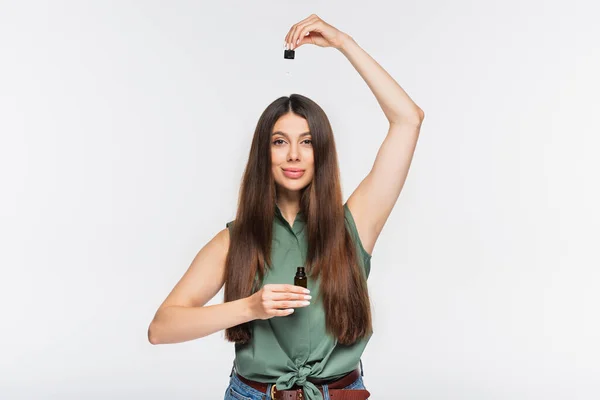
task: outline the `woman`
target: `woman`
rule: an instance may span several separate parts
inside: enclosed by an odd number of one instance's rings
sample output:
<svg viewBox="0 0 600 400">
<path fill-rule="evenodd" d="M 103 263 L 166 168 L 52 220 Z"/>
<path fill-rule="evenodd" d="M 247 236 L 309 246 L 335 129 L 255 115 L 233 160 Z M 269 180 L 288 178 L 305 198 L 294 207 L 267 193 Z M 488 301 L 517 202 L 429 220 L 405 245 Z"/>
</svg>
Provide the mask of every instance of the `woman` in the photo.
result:
<svg viewBox="0 0 600 400">
<path fill-rule="evenodd" d="M 235 343 L 236 356 L 225 399 L 266 399 L 351 400 L 368 399 L 369 393 L 363 384 L 360 357 L 372 333 L 370 306 L 366 281 L 370 271 L 370 259 L 376 241 L 399 196 L 409 170 L 424 114 L 397 83 L 347 34 L 337 30 L 314 14 L 291 27 L 285 39 L 288 49 L 293 50 L 306 44 L 335 48 L 346 56 L 373 92 L 389 122 L 389 129 L 370 172 L 343 205 L 334 137 L 326 115 L 320 107 L 308 98 L 298 95 L 277 99 L 264 112 L 258 121 L 241 187 L 236 218 L 200 250 L 187 271 L 160 307 L 149 327 L 148 336 L 151 343 L 177 343 L 203 337 L 224 329 L 226 338 Z M 305 266 L 308 276 L 308 289 L 292 285 L 298 266 Z M 221 304 L 203 307 L 225 285 L 225 302 Z"/>
</svg>

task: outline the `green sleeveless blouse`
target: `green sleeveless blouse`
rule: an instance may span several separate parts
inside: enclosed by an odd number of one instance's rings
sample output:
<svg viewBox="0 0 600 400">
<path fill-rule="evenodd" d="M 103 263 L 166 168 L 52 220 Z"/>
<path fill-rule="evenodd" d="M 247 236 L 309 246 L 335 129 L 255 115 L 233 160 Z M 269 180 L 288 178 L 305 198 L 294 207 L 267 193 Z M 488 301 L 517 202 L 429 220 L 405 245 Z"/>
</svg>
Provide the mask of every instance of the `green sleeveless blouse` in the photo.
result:
<svg viewBox="0 0 600 400">
<path fill-rule="evenodd" d="M 250 322 L 252 338 L 248 344 L 235 346 L 235 368 L 240 375 L 251 380 L 268 383 L 276 382 L 278 390 L 288 389 L 295 384 L 303 386 L 306 400 L 322 400 L 322 396 L 315 386 L 306 378 L 336 379 L 357 368 L 370 336 L 362 339 L 351 345 L 340 345 L 335 338 L 326 332 L 325 315 L 321 301 L 317 299 L 319 289 L 318 282 L 308 278 L 308 286 L 312 297 L 310 306 L 298 308 L 291 315 L 283 317 L 274 317 L 267 320 L 254 320 Z M 273 265 L 267 271 L 262 284 L 293 284 L 297 266 L 305 265 L 308 243 L 305 234 L 305 218 L 302 210 L 298 213 L 292 226 L 286 221 L 277 205 L 273 226 L 271 259 Z M 371 255 L 365 250 L 360 240 L 353 217 L 346 202 L 344 208 L 346 226 L 355 242 L 359 261 L 365 273 L 365 279 L 369 277 Z M 226 223 L 227 229 L 235 221 Z"/>
</svg>

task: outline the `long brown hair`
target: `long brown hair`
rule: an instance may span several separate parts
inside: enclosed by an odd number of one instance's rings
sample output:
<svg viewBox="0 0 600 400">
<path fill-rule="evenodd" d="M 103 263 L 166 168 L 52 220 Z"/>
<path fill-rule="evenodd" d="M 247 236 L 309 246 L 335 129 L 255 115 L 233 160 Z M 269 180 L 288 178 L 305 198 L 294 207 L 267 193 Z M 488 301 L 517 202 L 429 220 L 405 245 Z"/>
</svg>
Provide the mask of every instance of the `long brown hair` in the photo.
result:
<svg viewBox="0 0 600 400">
<path fill-rule="evenodd" d="M 311 133 L 314 156 L 314 178 L 302 191 L 300 207 L 306 218 L 308 244 L 306 267 L 308 274 L 314 279 L 320 275 L 320 293 L 325 312 L 327 331 L 337 338 L 339 343 L 350 344 L 372 333 L 372 322 L 369 298 L 366 280 L 358 262 L 356 246 L 345 226 L 343 204 L 337 155 L 332 129 L 325 113 L 315 102 L 299 94 L 278 98 L 266 108 L 259 119 L 254 133 L 249 156 L 241 184 L 235 221 L 230 227 L 230 246 L 226 261 L 224 301 L 231 301 L 247 297 L 260 289 L 265 270 L 271 263 L 272 227 L 276 201 L 276 188 L 271 167 L 271 134 L 276 121 L 284 114 L 291 112 L 306 119 Z M 246 344 L 251 338 L 249 322 L 226 329 L 225 336 L 228 341 Z"/>
</svg>

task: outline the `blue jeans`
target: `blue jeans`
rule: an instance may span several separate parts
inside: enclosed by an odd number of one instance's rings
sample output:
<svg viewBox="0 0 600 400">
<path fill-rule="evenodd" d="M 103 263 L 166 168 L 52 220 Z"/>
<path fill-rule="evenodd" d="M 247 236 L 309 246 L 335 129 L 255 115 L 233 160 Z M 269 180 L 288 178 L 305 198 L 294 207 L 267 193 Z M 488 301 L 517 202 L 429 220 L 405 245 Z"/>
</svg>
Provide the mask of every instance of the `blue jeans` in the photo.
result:
<svg viewBox="0 0 600 400">
<path fill-rule="evenodd" d="M 267 390 L 266 394 L 259 391 L 242 382 L 232 370 L 232 372 L 229 385 L 226 390 L 224 400 L 272 400 L 270 396 L 271 386 L 274 384 L 268 384 Z M 361 364 L 361 375 L 351 384 L 344 389 L 366 389 L 362 377 L 363 376 L 362 363 Z M 328 391 L 328 385 L 323 385 L 324 400 L 331 400 Z"/>
</svg>

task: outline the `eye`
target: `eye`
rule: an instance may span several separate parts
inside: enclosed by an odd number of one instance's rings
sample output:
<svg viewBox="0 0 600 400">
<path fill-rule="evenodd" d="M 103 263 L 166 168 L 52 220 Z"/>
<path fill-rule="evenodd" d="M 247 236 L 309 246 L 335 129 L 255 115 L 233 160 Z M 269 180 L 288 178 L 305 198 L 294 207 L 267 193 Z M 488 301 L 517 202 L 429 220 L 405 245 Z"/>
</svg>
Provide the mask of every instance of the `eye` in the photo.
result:
<svg viewBox="0 0 600 400">
<path fill-rule="evenodd" d="M 278 145 L 286 142 L 282 139 L 278 139 L 274 141 L 273 142 L 274 145 Z M 306 143 L 310 145 L 312 144 L 312 140 L 311 139 L 307 139 L 302 142 L 302 143 Z"/>
</svg>

